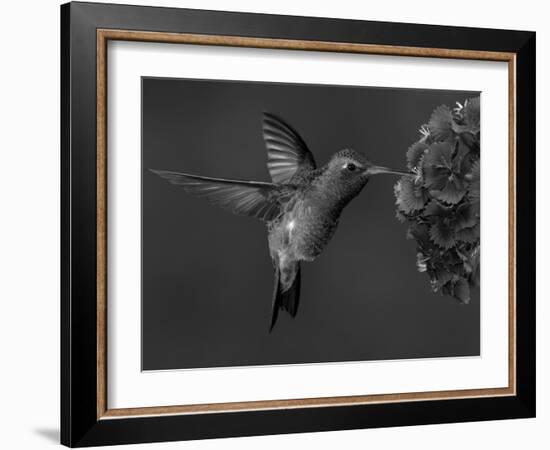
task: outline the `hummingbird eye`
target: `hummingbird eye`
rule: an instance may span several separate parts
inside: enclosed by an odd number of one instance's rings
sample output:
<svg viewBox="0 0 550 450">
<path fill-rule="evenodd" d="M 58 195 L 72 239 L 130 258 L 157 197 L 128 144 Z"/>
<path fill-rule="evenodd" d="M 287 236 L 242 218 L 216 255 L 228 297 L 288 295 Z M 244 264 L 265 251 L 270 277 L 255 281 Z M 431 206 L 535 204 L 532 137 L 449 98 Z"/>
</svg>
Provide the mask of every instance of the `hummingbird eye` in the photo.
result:
<svg viewBox="0 0 550 450">
<path fill-rule="evenodd" d="M 350 163 L 346 165 L 346 169 L 351 172 L 355 171 L 356 169 L 356 165 L 352 163 Z"/>
</svg>

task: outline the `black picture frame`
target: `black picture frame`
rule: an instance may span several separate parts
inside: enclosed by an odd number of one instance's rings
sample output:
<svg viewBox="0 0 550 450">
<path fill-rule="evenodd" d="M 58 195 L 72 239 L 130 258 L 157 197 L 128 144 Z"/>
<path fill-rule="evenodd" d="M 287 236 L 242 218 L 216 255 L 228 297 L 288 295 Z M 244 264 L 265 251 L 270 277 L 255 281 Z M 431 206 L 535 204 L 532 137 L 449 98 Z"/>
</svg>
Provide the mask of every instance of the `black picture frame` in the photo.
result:
<svg viewBox="0 0 550 450">
<path fill-rule="evenodd" d="M 305 432 L 534 417 L 535 411 L 535 54 L 536 35 L 532 32 L 302 17 L 72 2 L 61 6 L 61 443 L 71 447 Z M 514 53 L 515 59 L 516 235 L 516 319 L 515 395 L 489 397 L 292 408 L 112 418 L 98 417 L 98 364 L 97 243 L 97 90 L 96 77 L 97 33 L 98 29 L 131 30 L 165 33 L 184 33 L 309 41 Z"/>
</svg>

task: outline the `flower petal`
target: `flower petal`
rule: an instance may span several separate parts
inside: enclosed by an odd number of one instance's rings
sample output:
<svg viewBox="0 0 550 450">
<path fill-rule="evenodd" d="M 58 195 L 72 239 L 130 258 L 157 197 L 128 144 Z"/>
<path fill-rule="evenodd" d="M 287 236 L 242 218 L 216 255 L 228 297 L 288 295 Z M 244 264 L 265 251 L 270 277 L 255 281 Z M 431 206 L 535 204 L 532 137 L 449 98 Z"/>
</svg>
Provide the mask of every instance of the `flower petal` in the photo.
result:
<svg viewBox="0 0 550 450">
<path fill-rule="evenodd" d="M 440 247 L 447 249 L 451 248 L 456 242 L 454 235 L 454 231 L 451 227 L 440 221 L 433 224 L 430 228 L 430 237 L 432 241 Z"/>
<path fill-rule="evenodd" d="M 456 239 L 463 242 L 470 243 L 474 243 L 479 242 L 480 236 L 480 228 L 479 224 L 475 224 L 474 226 L 467 228 L 462 229 L 456 232 Z"/>
<path fill-rule="evenodd" d="M 455 146 L 448 142 L 439 142 L 431 145 L 423 158 L 423 167 L 426 168 L 433 167 L 451 169 L 452 167 L 452 159 L 454 147 Z"/>
<path fill-rule="evenodd" d="M 480 129 L 480 96 L 468 99 L 467 103 L 463 109 L 463 114 L 464 120 L 469 129 L 471 133 L 477 133 Z"/>
<path fill-rule="evenodd" d="M 422 187 L 415 184 L 409 176 L 400 178 L 396 187 L 397 199 L 396 203 L 401 211 L 407 213 L 411 213 L 419 210 L 423 208 L 427 199 L 427 196 Z"/>
<path fill-rule="evenodd" d="M 468 282 L 464 278 L 460 278 L 453 286 L 453 296 L 462 303 L 467 304 L 470 302 L 470 288 Z"/>
<path fill-rule="evenodd" d="M 478 220 L 476 216 L 474 207 L 469 203 L 462 203 L 457 209 L 454 216 L 454 220 L 456 229 L 459 230 L 472 227 L 478 223 Z"/>
<path fill-rule="evenodd" d="M 431 134 L 436 141 L 443 141 L 453 136 L 453 118 L 451 109 L 447 105 L 442 105 L 435 109 L 431 116 L 428 124 Z"/>
<path fill-rule="evenodd" d="M 407 164 L 408 168 L 412 170 L 415 167 L 419 165 L 422 157 L 429 147 L 423 140 L 417 142 L 410 146 L 406 154 L 407 160 Z"/>
</svg>

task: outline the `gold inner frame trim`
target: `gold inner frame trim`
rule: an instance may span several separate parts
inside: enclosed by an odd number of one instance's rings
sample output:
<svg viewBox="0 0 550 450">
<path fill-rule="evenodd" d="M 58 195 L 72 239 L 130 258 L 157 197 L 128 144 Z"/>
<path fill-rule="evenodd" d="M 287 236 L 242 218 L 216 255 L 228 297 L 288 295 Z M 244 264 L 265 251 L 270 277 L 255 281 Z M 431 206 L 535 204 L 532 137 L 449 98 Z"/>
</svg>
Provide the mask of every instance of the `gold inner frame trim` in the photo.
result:
<svg viewBox="0 0 550 450">
<path fill-rule="evenodd" d="M 293 40 L 232 36 L 171 33 L 108 29 L 97 29 L 97 90 L 96 94 L 97 110 L 97 275 L 97 419 L 114 419 L 123 417 L 210 413 L 355 405 L 365 404 L 507 396 L 516 395 L 516 137 L 516 53 L 469 50 L 413 47 L 318 41 Z M 499 61 L 508 63 L 509 83 L 509 232 L 509 299 L 508 386 L 497 388 L 400 393 L 255 401 L 108 409 L 107 399 L 107 202 L 107 44 L 109 40 L 240 47 L 385 55 Z"/>
</svg>

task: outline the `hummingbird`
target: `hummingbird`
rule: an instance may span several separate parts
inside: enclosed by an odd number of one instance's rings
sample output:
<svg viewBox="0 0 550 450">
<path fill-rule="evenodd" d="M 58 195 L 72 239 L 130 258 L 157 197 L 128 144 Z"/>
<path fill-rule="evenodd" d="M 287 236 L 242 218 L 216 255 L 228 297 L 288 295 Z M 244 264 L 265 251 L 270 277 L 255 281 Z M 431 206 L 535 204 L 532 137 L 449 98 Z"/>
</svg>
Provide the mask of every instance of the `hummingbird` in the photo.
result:
<svg viewBox="0 0 550 450">
<path fill-rule="evenodd" d="M 275 114 L 263 112 L 263 137 L 267 151 L 267 167 L 272 182 L 252 181 L 208 177 L 164 170 L 150 170 L 174 185 L 183 187 L 186 192 L 198 195 L 235 214 L 253 217 L 264 222 L 267 228 L 269 252 L 274 269 L 274 285 L 272 295 L 270 333 L 276 323 L 280 310 L 284 310 L 294 318 L 297 313 L 300 299 L 301 263 L 314 261 L 323 251 L 335 233 L 343 210 L 362 190 L 373 175 L 382 174 L 411 175 L 411 173 L 372 164 L 365 155 L 352 149 L 343 149 L 336 152 L 324 166 L 317 168 L 313 155 L 304 140 L 292 126 Z"/>
</svg>

